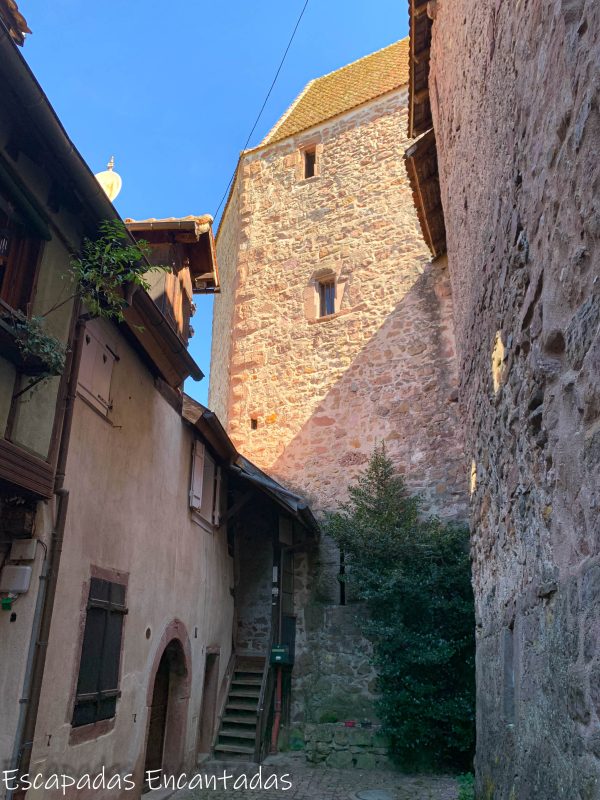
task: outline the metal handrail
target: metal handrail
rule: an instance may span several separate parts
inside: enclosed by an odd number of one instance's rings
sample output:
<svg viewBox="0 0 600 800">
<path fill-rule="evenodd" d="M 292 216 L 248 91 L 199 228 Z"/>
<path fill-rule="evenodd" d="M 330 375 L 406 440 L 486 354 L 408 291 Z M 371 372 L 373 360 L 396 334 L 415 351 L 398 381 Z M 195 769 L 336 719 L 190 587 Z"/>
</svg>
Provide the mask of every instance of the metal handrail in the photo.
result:
<svg viewBox="0 0 600 800">
<path fill-rule="evenodd" d="M 270 654 L 273 646 L 274 636 L 273 626 L 271 626 L 269 641 L 261 683 L 257 712 L 257 722 L 254 759 L 258 763 L 261 761 L 264 732 L 264 728 L 266 723 L 265 706 L 265 699 L 270 705 L 272 690 L 272 681 L 269 680 L 272 676 L 272 670 L 270 662 Z M 271 683 L 271 687 L 269 691 L 269 683 Z"/>
</svg>

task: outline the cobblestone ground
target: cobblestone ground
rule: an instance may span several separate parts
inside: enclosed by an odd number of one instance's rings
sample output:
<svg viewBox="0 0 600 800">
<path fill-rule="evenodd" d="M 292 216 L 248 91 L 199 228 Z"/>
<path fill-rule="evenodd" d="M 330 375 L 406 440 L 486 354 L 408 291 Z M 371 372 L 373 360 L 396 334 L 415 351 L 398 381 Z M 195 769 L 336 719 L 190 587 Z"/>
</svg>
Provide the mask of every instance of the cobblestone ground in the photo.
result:
<svg viewBox="0 0 600 800">
<path fill-rule="evenodd" d="M 333 769 L 321 766 L 314 767 L 307 764 L 303 755 L 270 757 L 261 767 L 263 789 L 244 789 L 241 774 L 246 775 L 248 787 L 258 772 L 258 766 L 253 764 L 236 765 L 213 762 L 202 767 L 200 771 L 204 779 L 210 774 L 222 778 L 226 769 L 227 774 L 237 776 L 227 781 L 228 789 L 223 790 L 223 781 L 217 781 L 217 789 L 205 788 L 183 789 L 170 796 L 177 800 L 224 800 L 231 797 L 240 800 L 321 800 L 349 800 L 365 790 L 386 789 L 394 800 L 456 800 L 458 792 L 455 779 L 447 776 L 407 775 L 393 771 L 363 771 L 355 769 Z M 264 788 L 270 776 L 278 776 L 278 789 L 271 783 L 269 788 Z M 233 789 L 236 779 L 243 788 Z M 285 789 L 284 778 L 293 785 Z M 152 798 L 153 792 L 144 797 Z"/>
</svg>

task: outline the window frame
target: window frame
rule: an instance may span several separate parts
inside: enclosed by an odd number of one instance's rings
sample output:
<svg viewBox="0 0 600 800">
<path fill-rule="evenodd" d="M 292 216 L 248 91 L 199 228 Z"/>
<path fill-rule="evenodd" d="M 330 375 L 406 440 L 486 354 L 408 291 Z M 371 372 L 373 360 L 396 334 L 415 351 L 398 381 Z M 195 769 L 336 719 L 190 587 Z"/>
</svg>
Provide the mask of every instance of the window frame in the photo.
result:
<svg viewBox="0 0 600 800">
<path fill-rule="evenodd" d="M 316 177 L 317 171 L 317 155 L 316 146 L 312 147 L 308 147 L 303 150 L 303 176 L 304 180 Z"/>
<path fill-rule="evenodd" d="M 321 163 L 323 147 L 323 143 L 312 141 L 299 145 L 297 152 L 296 159 L 296 174 L 297 180 L 301 183 L 310 183 L 321 176 Z M 307 169 L 309 165 L 312 170 L 311 174 L 307 174 Z"/>
<path fill-rule="evenodd" d="M 334 277 L 330 278 L 325 278 L 317 281 L 318 307 L 318 320 L 332 315 L 336 313 L 336 283 Z"/>
<path fill-rule="evenodd" d="M 193 444 L 190 482 L 189 503 L 193 520 L 201 526 L 211 531 L 220 524 L 221 504 L 222 471 L 217 461 L 212 455 L 201 440 L 195 439 Z"/>
<path fill-rule="evenodd" d="M 4 271 L 0 278 L 0 300 L 9 307 L 28 315 L 34 297 L 43 246 L 43 242 L 41 238 L 30 233 L 25 225 L 13 222 L 7 213 L 0 208 L 0 240 L 6 241 L 6 251 L 4 255 L 0 255 L 0 269 Z"/>
<path fill-rule="evenodd" d="M 116 718 L 117 710 L 117 702 L 120 697 L 121 664 L 124 638 L 124 620 L 129 611 L 126 604 L 127 592 L 127 583 L 117 580 L 112 575 L 108 577 L 92 574 L 89 584 L 79 651 L 79 657 L 70 722 L 72 731 L 89 730 L 101 723 L 107 723 Z M 100 649 L 100 655 L 86 653 L 86 635 L 93 627 L 91 611 L 104 611 Z M 93 691 L 81 691 L 81 682 L 88 679 L 90 675 L 82 674 L 82 668 L 87 670 L 89 660 L 93 666 L 97 688 Z M 120 622 L 116 636 L 112 641 L 106 636 L 111 613 L 119 615 Z M 78 713 L 91 704 L 96 708 L 92 717 L 77 717 Z M 108 688 L 101 681 L 110 679 L 111 673 L 116 676 L 116 685 Z M 110 713 L 101 713 L 101 704 L 114 700 L 114 704 L 108 706 Z M 106 585 L 107 600 L 101 597 L 102 585 Z M 107 665 L 108 658 L 114 659 L 112 663 Z M 122 601 L 117 598 L 122 595 Z M 113 590 L 118 586 L 118 591 Z"/>
</svg>

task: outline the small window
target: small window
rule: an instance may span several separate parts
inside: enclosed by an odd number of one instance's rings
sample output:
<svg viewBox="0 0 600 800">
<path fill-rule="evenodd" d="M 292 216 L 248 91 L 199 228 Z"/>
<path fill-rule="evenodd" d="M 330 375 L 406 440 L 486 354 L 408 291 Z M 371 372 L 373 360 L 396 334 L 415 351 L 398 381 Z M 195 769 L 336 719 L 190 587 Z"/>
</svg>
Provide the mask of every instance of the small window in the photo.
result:
<svg viewBox="0 0 600 800">
<path fill-rule="evenodd" d="M 78 380 L 78 393 L 104 415 L 108 415 L 111 405 L 110 393 L 114 363 L 117 359 L 115 351 L 116 345 L 107 341 L 100 326 L 91 321 L 87 325 L 83 334 L 84 338 Z"/>
<path fill-rule="evenodd" d="M 335 283 L 332 281 L 322 281 L 318 283 L 319 305 L 319 316 L 322 317 L 330 315 L 335 313 Z"/>
<path fill-rule="evenodd" d="M 251 418 L 250 422 L 251 430 L 257 430 L 258 426 L 258 419 L 256 418 Z"/>
<path fill-rule="evenodd" d="M 74 728 L 114 717 L 116 712 L 116 703 L 120 695 L 119 686 L 120 658 L 124 615 L 128 612 L 125 605 L 125 586 L 92 577 L 90 587 L 72 724 Z"/>
<path fill-rule="evenodd" d="M 311 148 L 303 151 L 304 164 L 304 179 L 314 177 L 316 173 L 316 148 Z"/>
<path fill-rule="evenodd" d="M 27 313 L 28 305 L 32 298 L 33 289 L 40 246 L 40 241 L 27 235 L 25 228 L 3 211 L 0 204 L 0 299 L 13 308 Z"/>
<path fill-rule="evenodd" d="M 220 487 L 221 477 L 220 470 L 211 456 L 206 450 L 202 442 L 196 440 L 194 444 L 192 473 L 190 493 L 190 507 L 202 520 L 210 524 L 219 525 L 220 497 Z"/>
</svg>

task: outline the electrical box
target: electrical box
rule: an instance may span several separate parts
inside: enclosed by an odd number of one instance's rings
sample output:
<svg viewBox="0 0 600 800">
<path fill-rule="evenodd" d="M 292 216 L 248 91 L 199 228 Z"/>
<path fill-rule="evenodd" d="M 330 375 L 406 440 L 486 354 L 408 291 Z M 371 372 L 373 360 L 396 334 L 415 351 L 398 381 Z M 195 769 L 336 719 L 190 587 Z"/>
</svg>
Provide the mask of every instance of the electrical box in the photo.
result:
<svg viewBox="0 0 600 800">
<path fill-rule="evenodd" d="M 283 645 L 279 644 L 272 647 L 270 660 L 271 664 L 276 664 L 289 665 L 292 663 L 290 657 L 290 649 L 288 645 Z"/>
<path fill-rule="evenodd" d="M 13 541 L 11 547 L 9 558 L 10 560 L 21 561 L 34 560 L 36 551 L 37 539 L 31 538 L 29 539 L 18 539 Z"/>
<path fill-rule="evenodd" d="M 0 592 L 20 594 L 27 592 L 30 586 L 32 571 L 32 567 L 25 565 L 5 565 L 0 573 Z"/>
</svg>

